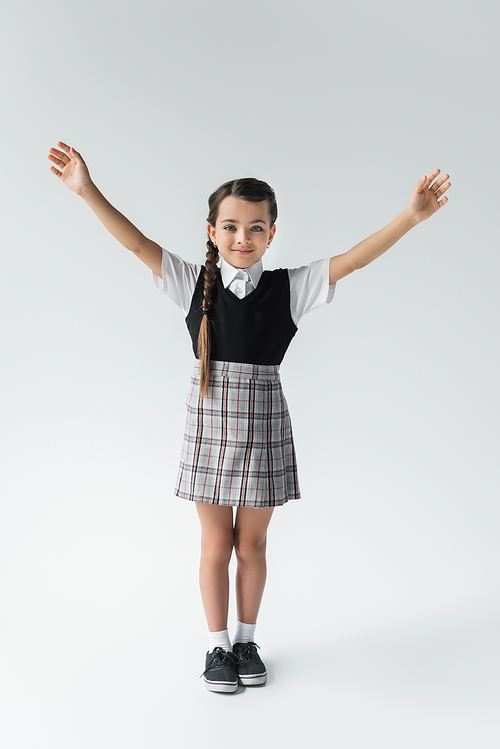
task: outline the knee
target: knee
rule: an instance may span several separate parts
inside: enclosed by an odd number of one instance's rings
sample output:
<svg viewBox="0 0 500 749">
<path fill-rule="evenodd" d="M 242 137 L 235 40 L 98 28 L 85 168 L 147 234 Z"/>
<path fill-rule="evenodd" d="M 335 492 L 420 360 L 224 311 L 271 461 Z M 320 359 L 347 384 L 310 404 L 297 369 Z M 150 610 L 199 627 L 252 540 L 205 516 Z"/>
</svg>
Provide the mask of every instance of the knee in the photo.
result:
<svg viewBox="0 0 500 749">
<path fill-rule="evenodd" d="M 205 561 L 209 561 L 211 563 L 220 565 L 229 564 L 234 545 L 234 536 L 219 538 L 221 537 L 204 538 L 202 540 L 202 556 Z"/>
<path fill-rule="evenodd" d="M 260 561 L 265 558 L 266 548 L 266 537 L 257 539 L 255 538 L 247 538 L 243 537 L 236 537 L 235 542 L 235 550 L 238 560 L 248 563 L 254 563 Z"/>
</svg>

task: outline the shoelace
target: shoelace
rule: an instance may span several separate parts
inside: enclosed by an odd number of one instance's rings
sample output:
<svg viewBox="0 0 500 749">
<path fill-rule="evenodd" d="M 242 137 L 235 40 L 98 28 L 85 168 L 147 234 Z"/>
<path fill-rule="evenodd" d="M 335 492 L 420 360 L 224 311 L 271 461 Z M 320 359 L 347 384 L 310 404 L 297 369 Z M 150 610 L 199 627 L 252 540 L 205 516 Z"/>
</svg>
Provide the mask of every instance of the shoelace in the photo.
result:
<svg viewBox="0 0 500 749">
<path fill-rule="evenodd" d="M 254 660 L 257 655 L 258 655 L 256 651 L 260 647 L 256 643 L 252 642 L 244 643 L 242 649 L 238 648 L 238 658 L 241 660 L 245 659 L 248 660 Z"/>
<path fill-rule="evenodd" d="M 203 676 L 210 670 L 214 668 L 221 668 L 232 665 L 236 665 L 238 662 L 238 658 L 235 654 L 230 651 L 226 651 L 220 647 L 216 647 L 213 651 L 212 655 L 214 656 L 212 661 L 199 678 Z"/>
</svg>

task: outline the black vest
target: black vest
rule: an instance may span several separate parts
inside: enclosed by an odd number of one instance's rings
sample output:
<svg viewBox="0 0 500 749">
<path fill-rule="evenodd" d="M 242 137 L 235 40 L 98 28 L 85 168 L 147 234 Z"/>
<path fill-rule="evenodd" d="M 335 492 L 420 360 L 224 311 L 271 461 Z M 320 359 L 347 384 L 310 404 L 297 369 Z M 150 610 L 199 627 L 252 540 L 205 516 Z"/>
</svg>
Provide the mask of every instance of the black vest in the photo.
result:
<svg viewBox="0 0 500 749">
<path fill-rule="evenodd" d="M 272 365 L 280 364 L 291 341 L 298 329 L 292 319 L 290 309 L 290 286 L 288 270 L 284 269 L 263 272 L 256 289 L 241 299 L 223 285 L 219 268 L 218 267 L 211 308 L 208 315 L 211 335 L 211 360 Z M 203 267 L 198 278 L 188 314 L 185 319 L 192 340 L 195 357 L 199 359 L 197 349 L 199 331 L 203 314 L 202 310 L 204 271 Z"/>
</svg>

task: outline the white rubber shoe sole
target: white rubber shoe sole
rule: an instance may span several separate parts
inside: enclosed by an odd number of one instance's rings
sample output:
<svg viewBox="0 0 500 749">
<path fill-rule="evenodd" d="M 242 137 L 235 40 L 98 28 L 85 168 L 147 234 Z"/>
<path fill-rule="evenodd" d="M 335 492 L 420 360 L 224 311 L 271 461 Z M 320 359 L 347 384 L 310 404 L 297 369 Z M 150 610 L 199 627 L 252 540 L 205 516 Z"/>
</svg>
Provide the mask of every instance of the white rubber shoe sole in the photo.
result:
<svg viewBox="0 0 500 749">
<path fill-rule="evenodd" d="M 236 691 L 238 686 L 238 682 L 212 681 L 209 680 L 204 677 L 205 686 L 208 690 L 216 692 L 224 692 L 228 693 Z"/>
<path fill-rule="evenodd" d="M 239 676 L 239 680 L 241 684 L 247 686 L 258 685 L 266 683 L 267 679 L 267 671 L 263 674 Z"/>
</svg>

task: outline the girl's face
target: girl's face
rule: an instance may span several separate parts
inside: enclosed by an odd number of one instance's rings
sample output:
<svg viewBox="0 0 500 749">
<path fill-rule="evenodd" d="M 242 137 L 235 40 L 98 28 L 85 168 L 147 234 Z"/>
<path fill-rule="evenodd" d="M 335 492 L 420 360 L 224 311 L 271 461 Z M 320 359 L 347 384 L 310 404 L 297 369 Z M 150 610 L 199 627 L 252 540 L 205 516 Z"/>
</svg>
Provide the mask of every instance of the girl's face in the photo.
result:
<svg viewBox="0 0 500 749">
<path fill-rule="evenodd" d="M 238 268 L 247 268 L 257 262 L 264 254 L 275 233 L 276 224 L 271 229 L 267 201 L 257 202 L 246 201 L 230 197 L 226 197 L 220 205 L 215 228 L 208 224 L 207 231 L 223 258 L 232 266 Z"/>
</svg>

